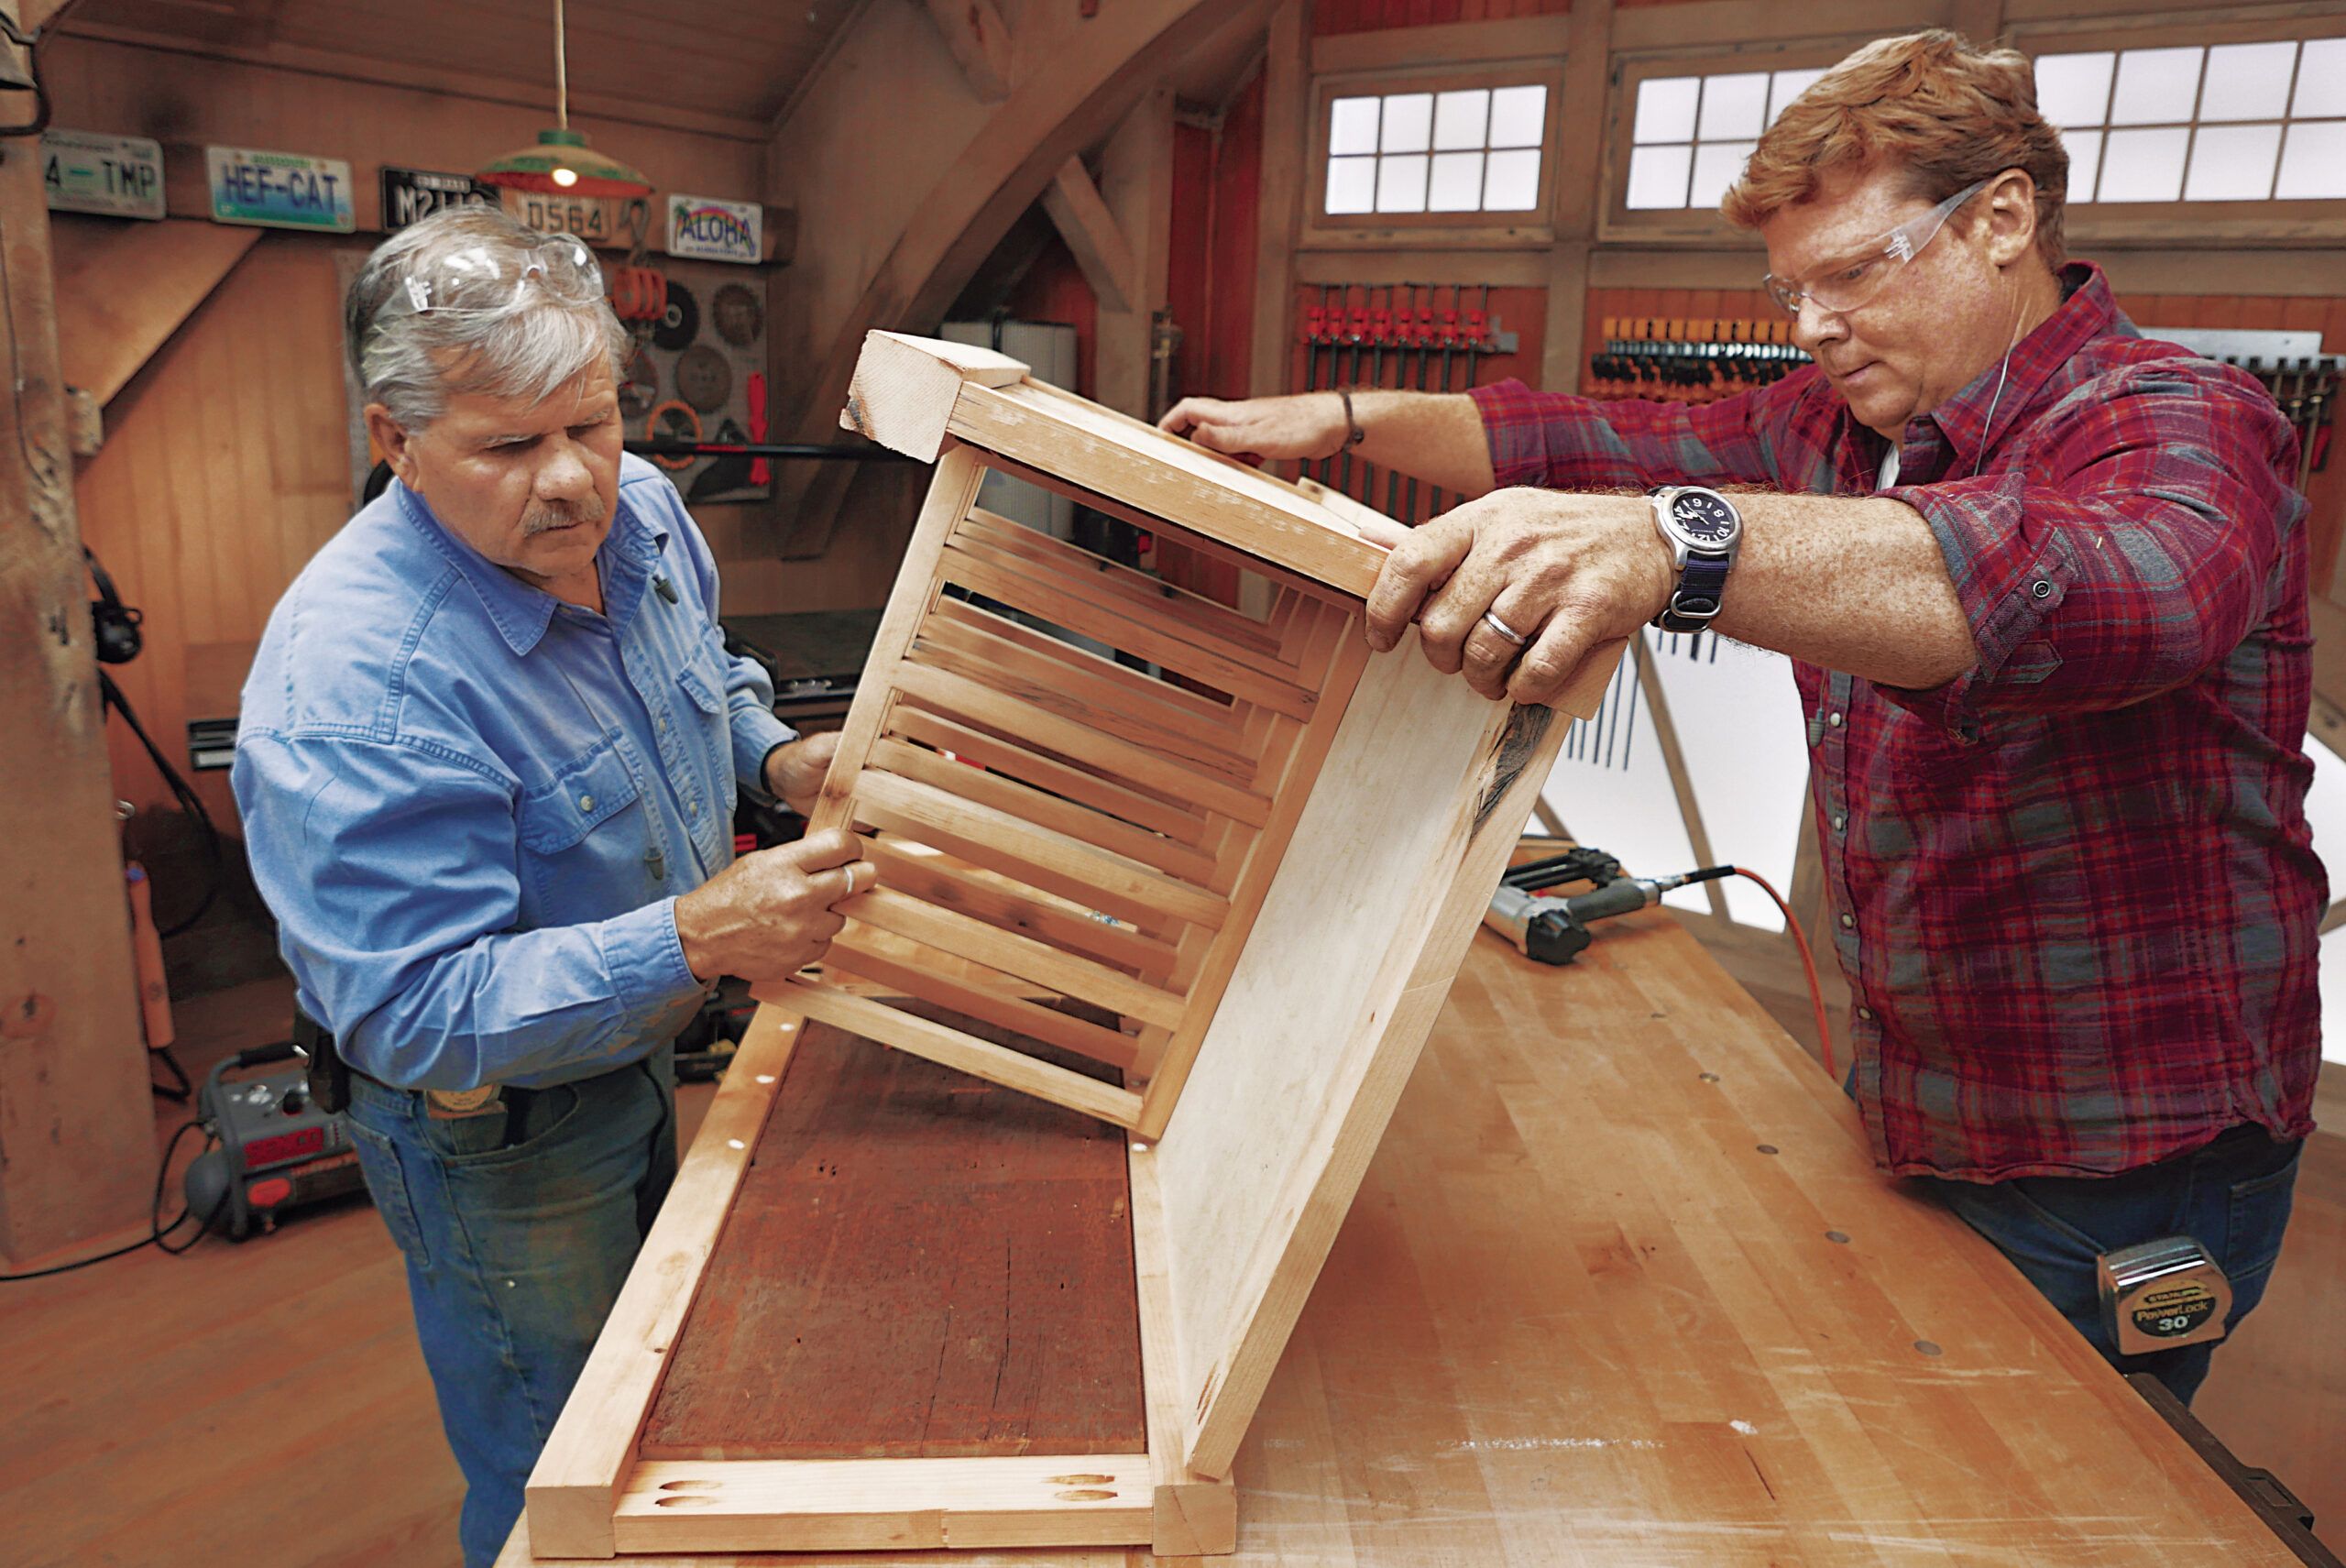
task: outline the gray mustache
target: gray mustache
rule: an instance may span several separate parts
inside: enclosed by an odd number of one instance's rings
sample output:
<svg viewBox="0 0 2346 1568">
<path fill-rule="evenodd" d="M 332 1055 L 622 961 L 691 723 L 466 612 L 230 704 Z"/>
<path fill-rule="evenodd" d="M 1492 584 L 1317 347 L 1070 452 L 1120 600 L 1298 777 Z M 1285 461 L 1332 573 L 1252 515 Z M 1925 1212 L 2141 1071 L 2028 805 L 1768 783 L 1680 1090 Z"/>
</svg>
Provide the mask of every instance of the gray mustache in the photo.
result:
<svg viewBox="0 0 2346 1568">
<path fill-rule="evenodd" d="M 598 499 L 581 505 L 537 509 L 524 514 L 521 524 L 525 537 L 574 523 L 599 523 L 605 519 L 605 510 Z"/>
</svg>

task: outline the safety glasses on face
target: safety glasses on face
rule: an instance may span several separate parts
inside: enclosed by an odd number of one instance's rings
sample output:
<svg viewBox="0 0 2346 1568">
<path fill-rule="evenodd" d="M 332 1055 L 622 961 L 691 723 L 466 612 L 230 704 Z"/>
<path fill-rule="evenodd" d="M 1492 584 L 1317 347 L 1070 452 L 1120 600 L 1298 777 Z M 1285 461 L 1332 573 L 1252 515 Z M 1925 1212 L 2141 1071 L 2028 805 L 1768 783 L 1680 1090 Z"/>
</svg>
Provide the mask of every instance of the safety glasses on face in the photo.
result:
<svg viewBox="0 0 2346 1568">
<path fill-rule="evenodd" d="M 403 276 L 377 310 L 374 324 L 378 327 L 399 315 L 445 313 L 493 314 L 530 303 L 532 291 L 542 292 L 548 302 L 581 307 L 604 296 L 603 274 L 587 246 L 571 236 L 553 236 L 526 249 L 484 244 L 466 247 L 437 258 L 432 265 Z"/>
<path fill-rule="evenodd" d="M 1879 295 L 1892 279 L 1935 237 L 1953 213 L 1987 186 L 1994 175 L 1959 190 L 1927 212 L 1895 228 L 1870 248 L 1814 270 L 1808 281 L 1765 276 L 1762 286 L 1780 307 L 1795 319 L 1800 316 L 1804 302 L 1813 301 L 1826 313 L 1840 313 L 1858 309 Z"/>
</svg>

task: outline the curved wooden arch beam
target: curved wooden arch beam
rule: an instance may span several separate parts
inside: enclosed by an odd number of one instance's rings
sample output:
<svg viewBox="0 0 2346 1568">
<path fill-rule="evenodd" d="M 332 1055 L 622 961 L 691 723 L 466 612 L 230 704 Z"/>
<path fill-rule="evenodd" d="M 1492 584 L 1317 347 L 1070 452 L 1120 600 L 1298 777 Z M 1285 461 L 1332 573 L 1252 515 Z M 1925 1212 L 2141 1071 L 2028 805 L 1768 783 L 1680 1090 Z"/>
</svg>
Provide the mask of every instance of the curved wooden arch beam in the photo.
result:
<svg viewBox="0 0 2346 1568">
<path fill-rule="evenodd" d="M 802 353 L 776 369 L 784 393 L 785 440 L 830 441 L 866 332 L 874 328 L 929 332 L 1018 217 L 1039 200 L 1070 159 L 1101 141 L 1153 85 L 1203 40 L 1225 27 L 1268 15 L 1272 0 L 1123 0 L 1053 38 L 1021 36 L 1018 52 L 1028 64 L 1009 93 L 956 148 L 913 104 L 835 126 L 837 134 L 881 142 L 893 178 L 925 182 L 925 193 L 883 254 L 875 245 L 861 249 L 881 256 L 843 312 L 834 307 L 804 324 Z M 827 547 L 853 465 L 795 465 L 774 510 L 773 554 L 785 560 L 817 555 Z M 822 244 L 824 217 L 816 202 L 800 197 L 806 253 Z M 777 131 L 773 156 L 800 143 L 807 127 L 786 124 Z M 855 25 L 889 22 L 876 8 Z M 816 98 L 805 95 L 798 113 L 809 112 Z"/>
</svg>

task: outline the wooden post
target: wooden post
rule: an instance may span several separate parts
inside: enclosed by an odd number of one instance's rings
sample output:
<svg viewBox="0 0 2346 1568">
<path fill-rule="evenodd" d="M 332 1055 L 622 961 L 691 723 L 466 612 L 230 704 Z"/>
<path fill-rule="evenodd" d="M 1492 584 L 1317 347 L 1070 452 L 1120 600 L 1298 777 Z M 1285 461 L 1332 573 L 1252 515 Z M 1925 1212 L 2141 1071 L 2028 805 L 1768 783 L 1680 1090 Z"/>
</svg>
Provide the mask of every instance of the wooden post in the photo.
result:
<svg viewBox="0 0 2346 1568">
<path fill-rule="evenodd" d="M 1576 0 L 1570 13 L 1568 54 L 1558 115 L 1561 133 L 1551 213 L 1556 240 L 1550 255 L 1547 308 L 1540 383 L 1545 389 L 1571 394 L 1579 389 L 1590 260 L 1598 215 L 1604 208 L 1607 175 L 1605 157 L 1614 0 Z"/>
<path fill-rule="evenodd" d="M 1146 419 L 1160 411 L 1150 407 L 1155 313 L 1166 304 L 1168 274 L 1172 191 L 1174 91 L 1169 84 L 1159 84 L 1145 93 L 1104 146 L 1100 192 L 1105 213 L 1130 252 L 1125 308 L 1117 309 L 1103 296 L 1099 311 L 1095 400 L 1124 412 Z"/>
<path fill-rule="evenodd" d="M 1270 17 L 1266 55 L 1255 303 L 1247 392 L 1254 397 L 1288 392 L 1289 323 L 1294 315 L 1295 255 L 1309 171 L 1303 167 L 1309 137 L 1310 0 L 1285 0 Z"/>
<path fill-rule="evenodd" d="M 14 390 L 0 384 L 0 623 L 10 629 L 0 640 L 0 802 L 5 802 L 11 839 L 0 895 L 0 1252 L 15 1268 L 96 1237 L 114 1239 L 145 1222 L 156 1157 L 126 903 L 73 494 L 55 322 L 49 232 L 37 140 L 0 142 L 0 331 Z"/>
</svg>

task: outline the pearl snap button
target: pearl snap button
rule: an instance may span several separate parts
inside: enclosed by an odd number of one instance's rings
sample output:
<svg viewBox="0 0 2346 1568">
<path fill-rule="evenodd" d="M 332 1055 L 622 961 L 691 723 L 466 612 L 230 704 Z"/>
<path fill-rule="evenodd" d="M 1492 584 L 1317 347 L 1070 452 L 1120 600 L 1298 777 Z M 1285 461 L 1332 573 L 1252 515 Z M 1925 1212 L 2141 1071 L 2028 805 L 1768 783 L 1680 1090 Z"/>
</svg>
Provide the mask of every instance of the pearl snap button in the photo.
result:
<svg viewBox="0 0 2346 1568">
<path fill-rule="evenodd" d="M 595 804 L 595 800 L 591 794 L 582 794 L 578 798 L 579 808 L 583 811 L 591 811 Z"/>
</svg>

